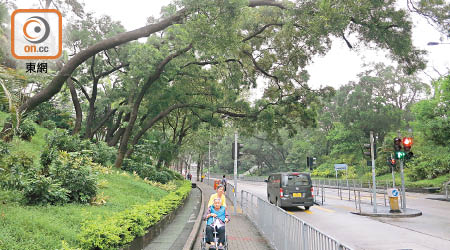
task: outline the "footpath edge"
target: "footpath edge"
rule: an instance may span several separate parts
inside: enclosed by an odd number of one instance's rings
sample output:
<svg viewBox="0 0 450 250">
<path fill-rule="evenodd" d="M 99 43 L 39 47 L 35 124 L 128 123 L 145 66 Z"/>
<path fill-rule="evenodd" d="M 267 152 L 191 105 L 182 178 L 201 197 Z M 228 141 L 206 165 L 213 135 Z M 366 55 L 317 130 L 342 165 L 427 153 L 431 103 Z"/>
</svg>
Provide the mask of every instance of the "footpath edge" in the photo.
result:
<svg viewBox="0 0 450 250">
<path fill-rule="evenodd" d="M 204 211 L 204 202 L 205 198 L 204 197 L 204 193 L 202 189 L 201 189 L 198 184 L 196 187 L 200 190 L 201 194 L 201 204 L 200 209 L 195 222 L 192 230 L 182 250 L 192 250 L 195 244 L 198 233 L 202 222 L 202 218 Z"/>
</svg>

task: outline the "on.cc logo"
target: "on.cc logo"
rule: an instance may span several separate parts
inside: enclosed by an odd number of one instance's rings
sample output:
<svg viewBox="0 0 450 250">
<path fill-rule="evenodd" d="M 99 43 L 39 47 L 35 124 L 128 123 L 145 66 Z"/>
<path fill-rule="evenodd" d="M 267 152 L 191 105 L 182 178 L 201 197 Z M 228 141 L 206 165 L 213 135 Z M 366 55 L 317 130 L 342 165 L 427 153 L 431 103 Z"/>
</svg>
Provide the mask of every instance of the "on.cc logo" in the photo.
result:
<svg viewBox="0 0 450 250">
<path fill-rule="evenodd" d="M 28 18 L 26 22 L 23 27 L 23 31 L 25 39 L 30 42 L 35 44 L 44 42 L 48 37 L 50 33 L 50 27 L 48 23 L 44 18 L 38 16 L 34 16 L 29 18 Z"/>
<path fill-rule="evenodd" d="M 62 53 L 62 17 L 60 12 L 55 9 L 16 9 L 11 15 L 11 54 L 17 59 L 56 59 L 60 57 Z"/>
</svg>

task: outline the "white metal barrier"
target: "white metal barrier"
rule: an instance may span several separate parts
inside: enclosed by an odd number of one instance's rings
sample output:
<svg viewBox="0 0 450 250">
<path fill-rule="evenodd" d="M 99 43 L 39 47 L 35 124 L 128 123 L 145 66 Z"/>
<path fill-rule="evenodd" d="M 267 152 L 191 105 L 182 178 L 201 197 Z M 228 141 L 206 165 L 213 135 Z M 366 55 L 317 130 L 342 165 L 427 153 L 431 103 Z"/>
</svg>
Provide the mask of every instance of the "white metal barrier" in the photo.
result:
<svg viewBox="0 0 450 250">
<path fill-rule="evenodd" d="M 293 215 L 289 214 L 282 209 L 271 204 L 247 191 L 241 190 L 240 199 L 240 204 L 244 214 L 251 220 L 260 231 L 269 241 L 275 249 L 280 250 L 345 250 L 350 248 Z"/>
<path fill-rule="evenodd" d="M 282 209 L 273 205 L 249 192 L 242 190 L 238 193 L 235 192 L 234 185 L 228 182 L 226 196 L 232 201 L 236 194 L 237 202 L 242 210 L 242 213 L 248 217 L 259 231 L 263 234 L 273 247 L 277 250 L 350 250 L 351 248 L 345 245 L 298 218 L 289 214 Z M 214 180 L 210 179 L 207 183 L 214 186 Z"/>
</svg>

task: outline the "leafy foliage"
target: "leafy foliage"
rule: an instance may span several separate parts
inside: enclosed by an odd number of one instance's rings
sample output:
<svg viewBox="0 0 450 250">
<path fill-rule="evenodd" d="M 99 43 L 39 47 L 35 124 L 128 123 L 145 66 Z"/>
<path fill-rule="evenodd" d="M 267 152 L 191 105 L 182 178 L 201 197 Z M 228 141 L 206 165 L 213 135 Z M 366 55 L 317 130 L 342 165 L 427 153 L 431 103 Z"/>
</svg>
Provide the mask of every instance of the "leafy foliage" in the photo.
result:
<svg viewBox="0 0 450 250">
<path fill-rule="evenodd" d="M 7 189 L 15 189 L 22 190 L 26 184 L 27 180 L 32 173 L 36 171 L 36 169 L 33 163 L 33 157 L 27 156 L 25 152 L 20 151 L 7 156 L 2 156 L 0 168 L 0 187 Z"/>
<path fill-rule="evenodd" d="M 24 119 L 20 125 L 18 129 L 18 134 L 20 138 L 29 141 L 31 141 L 32 138 L 36 133 L 37 132 L 35 127 L 34 122 L 29 119 Z"/>
<path fill-rule="evenodd" d="M 129 159 L 125 159 L 124 164 L 122 168 L 127 171 L 133 173 L 137 173 L 141 178 L 162 183 L 165 184 L 172 180 L 180 180 L 184 178 L 181 175 L 165 167 L 157 166 L 155 161 L 152 161 L 153 157 L 158 157 L 158 154 L 162 159 L 169 160 L 164 157 L 174 157 L 166 155 L 171 155 L 170 148 L 170 144 L 162 142 L 155 140 L 150 141 L 148 140 L 143 140 L 144 143 L 135 146 L 135 150 L 133 155 Z"/>
<path fill-rule="evenodd" d="M 418 129 L 426 135 L 427 139 L 438 145 L 447 146 L 450 144 L 450 123 L 449 119 L 450 115 L 450 75 L 439 80 L 434 83 L 434 97 L 428 100 L 423 100 L 417 103 L 413 108 L 416 119 L 413 124 Z"/>
<path fill-rule="evenodd" d="M 55 159 L 59 151 L 72 152 L 80 152 L 80 155 L 87 156 L 91 158 L 95 162 L 104 165 L 111 164 L 114 159 L 115 149 L 112 147 L 107 146 L 106 142 L 101 142 L 93 143 L 87 140 L 81 140 L 78 136 L 74 135 L 70 135 L 67 131 L 59 130 L 54 130 L 46 136 L 47 145 L 43 151 L 41 155 L 41 163 L 44 167 L 50 165 L 53 159 Z"/>
<path fill-rule="evenodd" d="M 60 152 L 58 156 L 42 174 L 37 174 L 28 179 L 24 189 L 24 193 L 27 204 L 61 204 L 69 202 L 88 203 L 96 195 L 97 189 L 97 178 L 92 167 L 96 167 L 88 157 L 79 156 L 76 154 L 71 154 L 64 152 Z"/>
<path fill-rule="evenodd" d="M 40 205 L 53 204 L 51 205 L 59 204 L 63 204 L 69 202 L 69 197 L 70 190 L 63 188 L 61 183 L 50 176 L 40 175 L 36 175 L 31 177 L 24 186 L 24 196 L 26 204 L 36 205 Z"/>
<path fill-rule="evenodd" d="M 51 120 L 49 120 L 42 122 L 41 126 L 50 130 L 52 130 L 56 128 L 56 124 L 55 122 Z"/>
<path fill-rule="evenodd" d="M 135 237 L 144 235 L 147 228 L 151 227 L 161 220 L 163 216 L 169 213 L 177 207 L 187 196 L 191 190 L 191 186 L 190 182 L 184 181 L 180 188 L 166 196 L 162 199 L 158 201 L 151 201 L 144 205 L 138 205 L 112 216 L 105 220 L 100 218 L 97 220 L 84 222 L 79 236 L 81 243 L 83 249 L 116 249 L 132 241 Z"/>
<path fill-rule="evenodd" d="M 10 148 L 9 144 L 3 141 L 0 141 L 0 156 L 3 158 L 0 158 L 0 159 L 4 158 L 2 157 L 9 154 L 9 148 Z"/>
</svg>

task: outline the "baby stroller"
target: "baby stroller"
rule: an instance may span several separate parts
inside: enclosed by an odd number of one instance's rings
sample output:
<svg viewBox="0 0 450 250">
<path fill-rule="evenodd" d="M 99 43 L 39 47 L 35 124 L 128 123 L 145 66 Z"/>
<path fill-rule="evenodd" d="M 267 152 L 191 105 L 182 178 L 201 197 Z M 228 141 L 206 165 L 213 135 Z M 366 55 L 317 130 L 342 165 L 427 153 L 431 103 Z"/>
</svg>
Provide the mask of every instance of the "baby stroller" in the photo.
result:
<svg viewBox="0 0 450 250">
<path fill-rule="evenodd" d="M 201 250 L 218 250 L 222 248 L 219 248 L 219 239 L 218 235 L 217 228 L 216 226 L 213 226 L 213 241 L 215 242 L 215 246 L 211 245 L 207 249 L 206 234 L 206 226 L 203 230 L 203 235 L 201 243 Z M 226 230 L 225 231 L 225 238 L 224 242 L 223 247 L 224 250 L 228 250 L 228 244 Z M 214 218 L 214 220 L 217 220 L 219 218 Z M 214 221 L 212 225 L 216 224 L 214 223 Z M 225 227 L 224 225 L 223 227 Z"/>
</svg>

